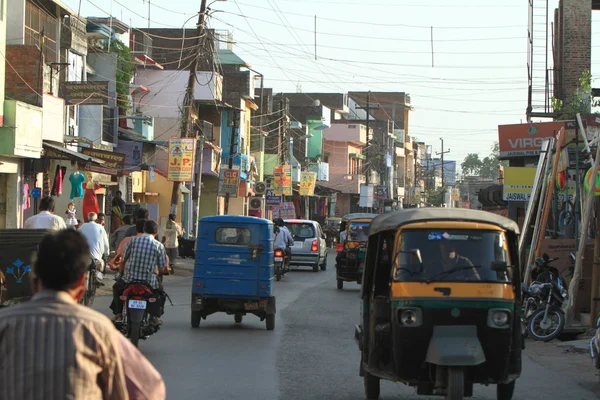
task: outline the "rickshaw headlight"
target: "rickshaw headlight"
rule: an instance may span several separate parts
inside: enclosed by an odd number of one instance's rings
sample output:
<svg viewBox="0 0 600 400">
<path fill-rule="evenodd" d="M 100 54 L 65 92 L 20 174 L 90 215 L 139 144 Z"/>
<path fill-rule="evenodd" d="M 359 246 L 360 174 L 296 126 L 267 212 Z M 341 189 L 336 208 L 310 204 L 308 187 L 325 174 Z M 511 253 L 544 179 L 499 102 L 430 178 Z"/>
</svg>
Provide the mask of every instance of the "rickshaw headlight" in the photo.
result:
<svg viewBox="0 0 600 400">
<path fill-rule="evenodd" d="M 416 327 L 421 325 L 422 321 L 421 313 L 419 309 L 405 309 L 399 311 L 399 319 L 401 324 L 406 327 Z"/>
<path fill-rule="evenodd" d="M 488 323 L 491 327 L 497 327 L 504 328 L 508 326 L 510 314 L 509 310 L 490 310 L 489 316 Z"/>
</svg>

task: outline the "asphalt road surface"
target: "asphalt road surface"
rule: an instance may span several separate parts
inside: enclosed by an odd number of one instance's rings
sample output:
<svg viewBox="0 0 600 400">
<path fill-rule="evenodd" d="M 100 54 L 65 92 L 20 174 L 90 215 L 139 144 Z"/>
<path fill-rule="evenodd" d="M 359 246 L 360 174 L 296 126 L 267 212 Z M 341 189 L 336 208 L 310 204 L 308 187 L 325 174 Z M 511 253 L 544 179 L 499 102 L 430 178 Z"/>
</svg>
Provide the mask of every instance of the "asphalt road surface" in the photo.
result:
<svg viewBox="0 0 600 400">
<path fill-rule="evenodd" d="M 297 400 L 301 399 L 354 400 L 364 399 L 362 378 L 358 375 L 359 353 L 353 338 L 354 327 L 359 317 L 359 285 L 346 283 L 343 291 L 335 289 L 334 254 L 330 254 L 328 271 L 315 273 L 306 269 L 295 269 L 276 284 L 277 315 L 275 331 L 266 331 L 264 322 L 252 315 L 247 315 L 241 324 L 234 324 L 233 316 L 214 314 L 201 322 L 200 328 L 192 329 L 190 325 L 190 310 L 191 272 L 179 268 L 176 275 L 165 278 L 165 287 L 175 306 L 168 303 L 163 318 L 164 324 L 159 332 L 140 344 L 140 349 L 162 374 L 167 386 L 168 398 L 178 400 L 196 399 L 213 400 Z M 592 369 L 591 361 L 581 354 L 560 354 L 552 344 L 535 343 L 532 350 L 527 350 L 524 359 L 524 373 L 517 383 L 514 400 L 562 399 L 590 400 L 599 398 L 600 384 Z M 415 399 L 440 399 L 440 397 L 422 397 L 416 395 L 414 389 L 398 384 L 382 382 L 381 398 L 385 400 Z M 473 399 L 495 399 L 495 387 L 475 386 Z M 94 307 L 108 315 L 109 296 L 96 298 Z M 544 351 L 544 359 L 536 356 L 535 351 Z"/>
</svg>

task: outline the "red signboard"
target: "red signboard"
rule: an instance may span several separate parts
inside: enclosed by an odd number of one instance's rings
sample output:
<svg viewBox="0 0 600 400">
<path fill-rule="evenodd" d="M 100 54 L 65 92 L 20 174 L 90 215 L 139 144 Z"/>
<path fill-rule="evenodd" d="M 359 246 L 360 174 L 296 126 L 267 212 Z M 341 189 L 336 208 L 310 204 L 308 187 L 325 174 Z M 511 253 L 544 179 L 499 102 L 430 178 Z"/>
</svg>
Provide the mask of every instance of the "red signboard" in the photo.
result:
<svg viewBox="0 0 600 400">
<path fill-rule="evenodd" d="M 547 122 L 545 123 L 517 124 L 513 125 L 498 125 L 499 143 L 500 158 L 508 158 L 532 156 L 538 156 L 544 139 L 554 137 L 564 126 L 564 122 Z"/>
</svg>

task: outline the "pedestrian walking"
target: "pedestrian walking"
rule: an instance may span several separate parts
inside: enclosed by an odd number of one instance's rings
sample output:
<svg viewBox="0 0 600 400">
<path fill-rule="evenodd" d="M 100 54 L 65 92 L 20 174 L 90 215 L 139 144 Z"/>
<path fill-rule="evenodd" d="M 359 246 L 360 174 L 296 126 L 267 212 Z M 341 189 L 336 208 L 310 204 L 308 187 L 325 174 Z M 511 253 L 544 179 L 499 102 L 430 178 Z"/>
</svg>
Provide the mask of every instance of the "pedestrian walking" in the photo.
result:
<svg viewBox="0 0 600 400">
<path fill-rule="evenodd" d="M 67 227 L 64 219 L 54 214 L 55 208 L 55 202 L 53 198 L 48 196 L 41 199 L 39 206 L 40 213 L 27 219 L 24 224 L 24 229 L 36 229 L 57 230 L 66 229 Z"/>
<path fill-rule="evenodd" d="M 140 352 L 117 331 L 110 320 L 100 313 L 77 303 L 85 292 L 86 274 L 90 261 L 90 251 L 86 239 L 76 230 L 63 230 L 47 234 L 40 244 L 32 269 L 35 294 L 31 300 L 0 311 L 0 400 L 85 399 L 144 399 L 161 400 L 166 398 L 164 383 L 160 375 Z"/>
<path fill-rule="evenodd" d="M 169 219 L 166 224 L 165 229 L 165 234 L 162 239 L 163 244 L 164 244 L 171 268 L 173 271 L 175 266 L 177 257 L 179 256 L 179 243 L 178 239 L 184 232 L 182 228 L 176 223 L 174 214 L 169 214 Z"/>
</svg>

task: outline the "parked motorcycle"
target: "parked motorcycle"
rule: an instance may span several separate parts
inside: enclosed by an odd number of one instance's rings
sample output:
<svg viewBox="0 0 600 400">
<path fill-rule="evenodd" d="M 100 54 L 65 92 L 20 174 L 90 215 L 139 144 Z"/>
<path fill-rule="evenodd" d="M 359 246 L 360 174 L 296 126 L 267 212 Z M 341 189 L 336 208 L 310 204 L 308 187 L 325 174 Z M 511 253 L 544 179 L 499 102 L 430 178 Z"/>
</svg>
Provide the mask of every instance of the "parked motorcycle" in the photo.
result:
<svg viewBox="0 0 600 400">
<path fill-rule="evenodd" d="M 556 268 L 550 265 L 554 261 L 559 258 L 553 259 L 546 254 L 535 260 L 536 265 L 532 273 L 533 284 L 527 289 L 527 295 L 524 305 L 524 317 L 527 324 L 527 330 L 534 340 L 543 341 L 549 341 L 560 335 L 565 325 L 565 316 L 562 306 L 564 302 L 568 297 L 567 287 L 565 282 L 558 272 Z M 531 313 L 534 304 L 536 304 L 535 310 Z"/>
<path fill-rule="evenodd" d="M 283 275 L 284 275 L 291 270 L 289 257 L 285 250 L 277 248 L 274 252 L 274 256 L 275 276 L 277 281 L 280 281 Z"/>
<path fill-rule="evenodd" d="M 137 281 L 132 281 L 126 288 L 120 298 L 123 302 L 123 317 L 122 321 L 115 322 L 115 326 L 127 337 L 128 337 L 133 345 L 137 347 L 140 338 L 144 340 L 159 330 L 159 325 L 150 323 L 150 315 L 148 311 L 148 306 L 158 300 L 149 285 L 145 282 Z"/>
<path fill-rule="evenodd" d="M 593 360 L 595 368 L 600 371 L 600 318 L 598 318 L 596 325 L 597 329 L 595 334 L 590 343 L 590 350 L 591 356 Z"/>
</svg>

